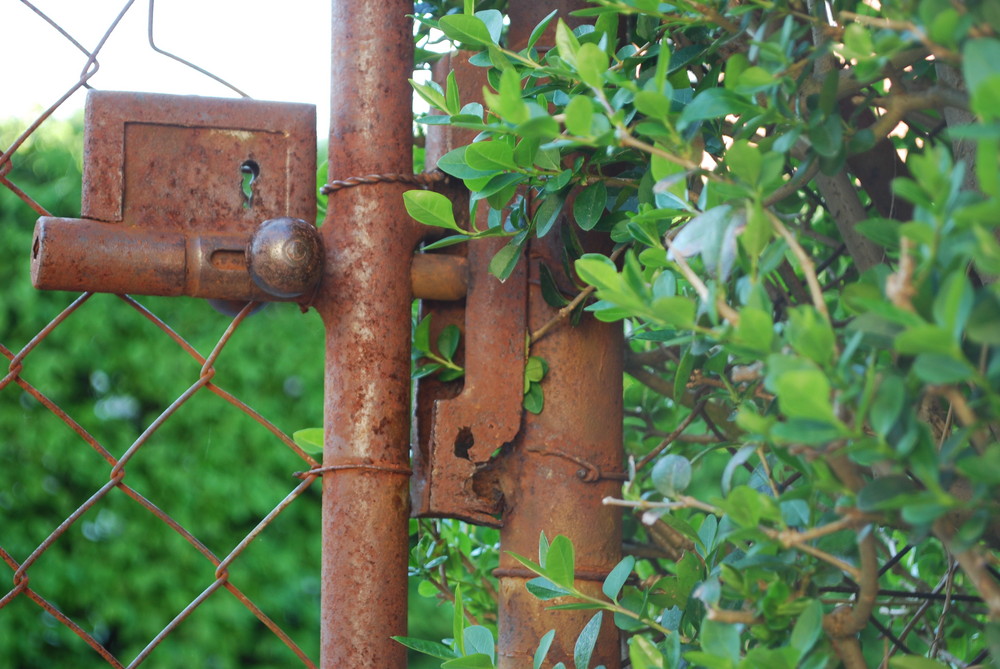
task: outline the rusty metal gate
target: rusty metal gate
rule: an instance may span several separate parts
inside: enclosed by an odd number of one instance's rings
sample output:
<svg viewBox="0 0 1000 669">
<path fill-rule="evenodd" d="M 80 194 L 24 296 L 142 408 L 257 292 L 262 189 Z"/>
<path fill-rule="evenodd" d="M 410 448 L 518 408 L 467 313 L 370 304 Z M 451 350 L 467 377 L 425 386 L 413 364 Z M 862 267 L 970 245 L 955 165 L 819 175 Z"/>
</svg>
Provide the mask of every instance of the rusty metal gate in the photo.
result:
<svg viewBox="0 0 1000 669">
<path fill-rule="evenodd" d="M 454 199 L 458 211 L 469 210 L 460 185 L 412 175 L 411 90 L 405 75 L 413 58 L 409 0 L 334 2 L 328 199 L 324 223 L 316 229 L 315 114 L 310 106 L 127 93 L 90 92 L 87 114 L 81 216 L 55 218 L 9 177 L 19 151 L 38 125 L 27 128 L 0 157 L 0 182 L 41 216 L 29 245 L 32 278 L 38 288 L 84 292 L 25 343 L 0 342 L 9 369 L 0 380 L 0 402 L 27 396 L 73 432 L 71 448 L 86 450 L 106 474 L 40 542 L 9 547 L 0 529 L 0 555 L 13 579 L 0 600 L 0 630 L 5 607 L 33 603 L 114 667 L 136 666 L 165 646 L 187 618 L 226 589 L 306 666 L 406 666 L 405 649 L 389 637 L 406 634 L 408 525 L 411 514 L 461 518 L 501 528 L 502 550 L 532 555 L 540 532 L 569 535 L 577 549 L 579 587 L 595 593 L 620 556 L 620 518 L 600 502 L 621 484 L 621 329 L 585 318 L 578 327 L 548 327 L 561 318 L 540 296 L 538 264 L 559 265 L 560 241 L 555 233 L 533 243 L 521 265 L 503 285 L 487 275 L 494 241 L 478 240 L 457 252 L 421 253 L 428 231 L 407 218 L 401 194 L 415 183 L 438 188 Z M 132 660 L 115 655 L 114 644 L 62 609 L 59 591 L 45 586 L 43 565 L 64 536 L 124 495 L 171 529 L 212 568 L 205 583 Z M 238 544 L 214 551 L 198 536 L 196 514 L 171 515 L 169 502 L 147 496 L 125 473 L 140 469 L 166 421 L 208 393 L 218 397 L 268 432 L 300 481 L 254 521 Z M 32 368 L 49 340 L 68 327 L 74 313 L 98 299 L 124 302 L 176 343 L 198 368 L 125 449 L 97 437 L 32 380 Z M 225 347 L 254 321 L 246 319 L 262 301 L 291 302 L 320 314 L 325 331 L 323 460 L 307 454 L 283 431 L 223 386 Z M 301 509 L 320 487 L 319 660 L 247 593 L 260 589 L 235 573 L 253 543 L 289 508 Z M 500 667 L 529 666 L 539 638 L 552 628 L 559 630 L 549 658 L 569 662 L 575 637 L 590 616 L 580 611 L 548 612 L 524 587 L 532 575 L 504 552 L 498 571 L 500 617 Z M 457 384 L 421 383 L 411 421 L 411 309 L 418 297 L 438 330 L 452 323 L 463 332 L 465 381 Z M 128 294 L 210 298 L 236 315 L 204 354 Z M 542 331 L 531 350 L 549 361 L 545 409 L 539 416 L 521 411 L 526 333 Z M 510 42 L 521 44 L 541 16 L 570 4 L 510 2 Z M 593 660 L 610 668 L 621 666 L 617 632 L 607 619 Z M 478 73 L 457 55 L 445 61 L 470 99 L 483 89 Z M 429 136 L 428 163 L 471 137 Z M 93 76 L 98 46 L 70 94 Z M 268 341 L 272 361 L 295 341 Z"/>
</svg>

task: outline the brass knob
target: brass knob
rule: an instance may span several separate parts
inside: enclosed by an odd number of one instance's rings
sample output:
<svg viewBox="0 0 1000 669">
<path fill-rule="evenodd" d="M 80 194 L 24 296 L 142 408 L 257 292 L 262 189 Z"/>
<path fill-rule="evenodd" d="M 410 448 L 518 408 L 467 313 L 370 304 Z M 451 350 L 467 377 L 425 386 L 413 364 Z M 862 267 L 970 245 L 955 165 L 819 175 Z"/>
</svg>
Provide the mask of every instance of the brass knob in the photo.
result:
<svg viewBox="0 0 1000 669">
<path fill-rule="evenodd" d="M 301 296 L 315 287 L 321 277 L 324 255 L 321 236 L 316 227 L 300 219 L 284 217 L 265 221 L 258 227 L 247 248 L 247 259 L 250 276 L 256 285 L 269 294 L 277 298 L 293 298 Z"/>
</svg>

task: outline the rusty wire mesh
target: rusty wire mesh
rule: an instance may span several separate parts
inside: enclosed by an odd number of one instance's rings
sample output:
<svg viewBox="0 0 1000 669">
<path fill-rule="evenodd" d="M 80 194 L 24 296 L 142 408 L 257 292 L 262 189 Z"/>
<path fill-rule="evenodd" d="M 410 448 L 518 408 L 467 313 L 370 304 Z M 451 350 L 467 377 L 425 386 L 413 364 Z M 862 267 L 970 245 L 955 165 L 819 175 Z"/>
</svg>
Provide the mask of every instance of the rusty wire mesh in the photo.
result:
<svg viewBox="0 0 1000 669">
<path fill-rule="evenodd" d="M 0 269 L 5 280 L 0 307 L 0 352 L 9 363 L 0 376 L 0 576 L 7 573 L 7 585 L 0 585 L 0 656 L 6 666 L 60 666 L 137 666 L 153 656 L 157 666 L 315 666 L 310 658 L 318 638 L 319 527 L 315 462 L 286 433 L 319 421 L 320 405 L 303 401 L 321 393 L 321 329 L 288 305 L 248 318 L 249 305 L 230 321 L 195 300 L 135 299 L 127 296 L 39 294 L 27 285 L 31 231 L 36 215 L 78 215 L 79 165 L 41 187 L 36 180 L 53 169 L 45 164 L 46 129 L 68 126 L 52 116 L 77 90 L 91 86 L 102 48 L 136 0 L 127 1 L 92 50 L 30 2 L 3 11 L 29 11 L 51 26 L 53 39 L 71 44 L 80 54 L 81 73 L 49 107 L 30 122 L 7 122 L 0 130 Z M 8 52 L 0 73 L 27 66 Z M 250 405 L 264 401 L 277 416 L 273 423 Z M 153 0 L 149 4 L 149 44 L 153 46 Z M 18 95 L 0 82 L 1 95 Z"/>
</svg>

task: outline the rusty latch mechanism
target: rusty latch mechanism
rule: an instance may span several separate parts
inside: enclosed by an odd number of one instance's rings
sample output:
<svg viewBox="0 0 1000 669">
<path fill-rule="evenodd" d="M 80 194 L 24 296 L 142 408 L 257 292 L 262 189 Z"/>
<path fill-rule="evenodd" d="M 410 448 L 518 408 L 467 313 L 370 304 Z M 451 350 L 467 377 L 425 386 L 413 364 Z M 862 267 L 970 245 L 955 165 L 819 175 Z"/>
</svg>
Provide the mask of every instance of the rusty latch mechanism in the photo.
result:
<svg viewBox="0 0 1000 669">
<path fill-rule="evenodd" d="M 202 297 L 231 301 L 310 301 L 323 272 L 324 248 L 317 228 L 315 108 L 310 105 L 120 92 L 91 92 L 87 99 L 81 219 L 41 217 L 36 224 L 31 260 L 32 283 L 39 289 Z M 418 254 L 412 258 L 413 291 L 435 314 L 437 329 L 452 322 L 464 330 L 465 376 L 461 392 L 430 383 L 419 387 L 418 437 L 413 448 L 413 515 L 453 517 L 498 526 L 502 500 L 497 475 L 498 454 L 520 431 L 527 316 L 527 275 L 523 260 L 503 284 L 488 274 L 489 262 L 506 240 L 491 238 L 469 242 L 465 259 L 455 255 Z M 464 303 L 451 301 L 464 294 Z"/>
<path fill-rule="evenodd" d="M 425 302 L 423 307 L 437 319 L 436 330 L 452 321 L 464 331 L 465 378 L 461 393 L 454 397 L 442 396 L 441 384 L 420 382 L 417 399 L 418 443 L 413 455 L 414 473 L 411 495 L 414 516 L 453 517 L 488 526 L 499 526 L 502 500 L 498 477 L 504 447 L 513 441 L 521 426 L 524 369 L 526 357 L 527 297 L 527 274 L 523 258 L 504 284 L 488 273 L 489 262 L 506 240 L 493 238 L 468 242 L 469 287 L 464 310 L 455 304 Z"/>
<path fill-rule="evenodd" d="M 81 219 L 42 217 L 37 222 L 32 250 L 31 273 L 35 287 L 46 289 L 265 301 L 307 299 L 322 273 L 322 242 L 314 223 L 316 216 L 316 148 L 315 107 L 311 105 L 137 93 L 93 91 L 87 96 Z"/>
</svg>

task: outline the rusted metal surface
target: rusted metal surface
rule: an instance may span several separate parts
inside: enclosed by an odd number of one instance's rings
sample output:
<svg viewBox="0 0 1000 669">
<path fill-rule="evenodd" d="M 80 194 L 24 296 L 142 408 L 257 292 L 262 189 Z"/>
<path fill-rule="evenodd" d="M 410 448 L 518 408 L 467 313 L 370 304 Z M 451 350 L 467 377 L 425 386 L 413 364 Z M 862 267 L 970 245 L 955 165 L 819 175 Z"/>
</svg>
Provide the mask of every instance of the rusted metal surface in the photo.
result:
<svg viewBox="0 0 1000 669">
<path fill-rule="evenodd" d="M 550 538 L 562 534 L 570 538 L 575 548 L 578 588 L 599 598 L 603 579 L 621 558 L 621 515 L 615 508 L 602 505 L 602 498 L 620 493 L 622 460 L 622 333 L 620 325 L 601 323 L 586 315 L 577 326 L 563 325 L 532 345 L 532 353 L 546 360 L 550 368 L 543 383 L 545 402 L 542 414 L 525 413 L 522 430 L 505 462 L 501 481 L 504 503 L 499 580 L 499 668 L 510 669 L 529 666 L 540 638 L 551 629 L 557 630 L 548 659 L 572 664 L 574 642 L 594 611 L 547 611 L 553 602 L 538 601 L 524 586 L 535 575 L 525 572 L 507 551 L 530 557 L 536 555 L 541 530 Z M 557 227 L 543 239 L 531 241 L 529 275 L 529 326 L 533 332 L 556 313 L 541 297 L 538 265 L 544 261 L 552 271 L 560 267 L 562 247 Z M 592 659 L 593 666 L 602 664 L 611 669 L 620 667 L 619 634 L 607 614 Z"/>
<path fill-rule="evenodd" d="M 418 253 L 412 258 L 411 279 L 414 297 L 421 299 L 447 301 L 455 301 L 464 299 L 468 290 L 468 265 L 466 259 L 460 256 L 424 253 Z"/>
<path fill-rule="evenodd" d="M 488 274 L 488 262 L 504 240 L 480 240 L 423 255 L 428 258 L 451 259 L 466 262 L 469 281 L 468 297 L 460 304 L 425 299 L 421 306 L 421 316 L 431 314 L 431 342 L 446 327 L 453 324 L 463 332 L 458 357 L 467 371 L 463 381 L 442 383 L 432 377 L 418 380 L 413 454 L 414 476 L 410 489 L 414 516 L 453 517 L 496 527 L 500 521 L 500 490 L 491 461 L 493 453 L 512 440 L 520 425 L 526 299 L 525 270 L 519 266 L 507 284 L 501 284 Z M 433 76 L 441 82 L 453 70 L 464 101 L 481 101 L 485 70 L 470 65 L 465 54 L 447 54 L 435 65 Z M 474 139 L 476 132 L 442 125 L 429 126 L 425 151 L 425 170 L 435 170 L 439 158 L 450 150 Z M 468 193 L 460 183 L 452 183 L 439 190 L 452 199 L 459 225 L 468 225 Z M 481 206 L 476 215 L 486 216 Z"/>
<path fill-rule="evenodd" d="M 453 517 L 491 526 L 499 525 L 500 496 L 490 465 L 495 453 L 512 442 L 519 429 L 522 409 L 526 321 L 526 271 L 522 261 L 505 282 L 500 284 L 488 271 L 489 261 L 507 240 L 501 239 L 476 240 L 468 244 L 469 286 L 464 315 L 465 376 L 461 394 L 451 399 L 439 399 L 435 401 L 428 446 L 414 450 L 414 467 L 420 484 L 413 487 L 414 510 L 417 515 Z"/>
<path fill-rule="evenodd" d="M 256 230 L 264 221 L 288 217 L 311 222 L 316 218 L 315 171 L 315 108 L 311 105 L 152 94 L 91 91 L 87 100 L 82 206 L 82 219 L 41 217 L 37 223 L 32 252 L 32 278 L 37 288 L 156 295 L 185 295 L 248 301 L 280 299 L 256 285 L 248 272 L 247 248 Z"/>
<path fill-rule="evenodd" d="M 536 554 L 541 529 L 551 538 L 562 533 L 571 539 L 575 548 L 577 576 L 576 585 L 583 591 L 600 598 L 602 578 L 621 560 L 621 512 L 602 504 L 603 497 L 620 494 L 620 472 L 623 458 L 622 413 L 623 332 L 620 324 L 601 323 L 586 314 L 575 327 L 565 322 L 532 345 L 532 353 L 546 360 L 550 369 L 543 383 L 546 401 L 541 415 L 525 413 L 522 431 L 505 465 L 502 486 L 505 501 L 500 558 L 498 666 L 502 669 L 529 666 L 539 639 L 551 628 L 557 631 L 548 657 L 554 662 L 572 663 L 575 641 L 593 611 L 548 611 L 549 604 L 530 595 L 525 585 L 532 575 L 519 573 L 520 567 L 508 552 L 529 556 Z M 541 295 L 539 267 L 544 262 L 570 290 L 573 284 L 558 269 L 563 267 L 561 231 L 572 224 L 563 217 L 546 237 L 529 242 L 529 327 L 534 332 L 556 314 Z M 510 40 L 512 48 L 520 48 L 540 18 L 556 8 L 564 19 L 584 4 L 576 0 L 545 1 L 511 0 L 509 10 L 511 21 Z M 610 615 L 606 615 L 590 662 L 613 669 L 621 666 L 620 635 Z M 539 51 L 552 43 L 551 33 L 541 38 Z M 563 212 L 572 210 L 569 202 Z"/>
<path fill-rule="evenodd" d="M 571 665 L 577 636 L 594 613 L 590 611 L 551 611 L 524 586 L 534 576 L 506 553 L 536 556 L 541 530 L 550 538 L 563 533 L 573 541 L 577 558 L 577 586 L 598 597 L 605 577 L 621 558 L 621 513 L 602 504 L 603 497 L 620 493 L 622 474 L 622 327 L 600 323 L 586 315 L 578 326 L 562 325 L 531 346 L 531 354 L 545 358 L 550 369 L 543 383 L 546 404 L 540 416 L 525 412 L 516 435 L 500 453 L 478 452 L 479 438 L 457 444 L 455 429 L 474 415 L 472 401 L 464 412 L 460 399 L 447 399 L 455 391 L 433 380 L 420 380 L 414 489 L 415 511 L 451 515 L 501 527 L 501 564 L 495 574 L 499 579 L 499 667 L 510 669 L 530 666 L 540 638 L 551 629 L 557 630 L 548 660 Z M 458 304 L 424 303 L 438 330 L 451 321 L 464 327 L 467 378 L 471 372 L 470 354 L 491 332 L 524 344 L 525 332 L 536 330 L 556 313 L 541 296 L 539 265 L 545 262 L 567 293 L 574 290 L 573 282 L 561 275 L 563 245 L 558 230 L 569 222 L 563 220 L 543 240 L 532 240 L 528 250 L 527 321 L 508 328 L 507 314 L 461 312 Z M 471 66 L 462 54 L 453 54 L 441 60 L 434 76 L 441 81 L 453 69 L 464 102 L 478 99 L 485 84 L 485 69 Z M 511 36 L 524 42 L 534 25 L 554 8 L 575 9 L 565 3 L 511 2 Z M 500 357 L 485 374 L 495 394 L 515 390 L 521 402 L 523 353 L 519 361 Z M 430 126 L 427 141 L 428 170 L 445 152 L 473 140 L 475 133 L 442 126 Z M 591 662 L 613 669 L 621 666 L 619 634 L 607 615 Z M 469 244 L 470 307 L 483 283 L 500 285 L 472 255 L 478 252 Z M 457 213 L 468 210 L 460 196 L 452 193 Z M 484 502 L 498 499 L 500 507 L 484 507 Z M 442 481 L 455 481 L 440 489 Z M 517 366 L 503 371 L 503 364 Z M 449 406 L 459 409 L 450 416 Z"/>
<path fill-rule="evenodd" d="M 324 467 L 339 467 L 323 473 L 323 543 L 321 661 L 323 668 L 368 667 L 400 669 L 406 666 L 405 648 L 389 638 L 406 633 L 408 538 L 409 403 L 411 278 L 409 261 L 420 234 L 407 216 L 402 199 L 406 184 L 380 183 L 331 192 L 322 232 L 327 256 L 321 288 L 315 303 L 327 330 Z M 332 98 L 329 168 L 331 179 L 371 174 L 412 172 L 411 90 L 406 76 L 413 58 L 412 24 L 406 15 L 413 10 L 409 0 L 378 2 L 333 1 Z"/>
</svg>

